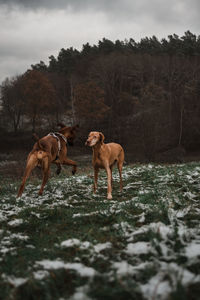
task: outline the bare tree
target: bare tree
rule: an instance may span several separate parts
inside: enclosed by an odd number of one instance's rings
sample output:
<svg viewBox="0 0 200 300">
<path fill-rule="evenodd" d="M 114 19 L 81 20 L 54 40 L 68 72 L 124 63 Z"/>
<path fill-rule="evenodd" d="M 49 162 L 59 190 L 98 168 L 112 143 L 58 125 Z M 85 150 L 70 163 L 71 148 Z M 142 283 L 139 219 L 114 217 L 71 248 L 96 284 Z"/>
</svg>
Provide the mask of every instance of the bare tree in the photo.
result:
<svg viewBox="0 0 200 300">
<path fill-rule="evenodd" d="M 12 125 L 13 129 L 15 133 L 19 130 L 20 122 L 25 111 L 25 105 L 23 95 L 23 76 L 19 76 L 14 78 L 10 79 L 7 78 L 2 84 L 1 89 L 1 97 L 4 115 L 8 117 Z"/>
</svg>

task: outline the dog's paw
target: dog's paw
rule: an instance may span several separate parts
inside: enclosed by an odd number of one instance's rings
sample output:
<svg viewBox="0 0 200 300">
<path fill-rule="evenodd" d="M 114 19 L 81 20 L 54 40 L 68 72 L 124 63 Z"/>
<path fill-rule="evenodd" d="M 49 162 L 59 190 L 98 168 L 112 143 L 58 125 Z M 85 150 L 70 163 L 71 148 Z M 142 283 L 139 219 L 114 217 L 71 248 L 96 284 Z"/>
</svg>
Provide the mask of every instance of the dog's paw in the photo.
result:
<svg viewBox="0 0 200 300">
<path fill-rule="evenodd" d="M 61 172 L 61 168 L 59 168 L 56 170 L 56 174 L 59 175 Z"/>
<path fill-rule="evenodd" d="M 108 200 L 111 200 L 112 199 L 112 195 L 110 194 L 108 194 L 107 197 Z"/>
</svg>

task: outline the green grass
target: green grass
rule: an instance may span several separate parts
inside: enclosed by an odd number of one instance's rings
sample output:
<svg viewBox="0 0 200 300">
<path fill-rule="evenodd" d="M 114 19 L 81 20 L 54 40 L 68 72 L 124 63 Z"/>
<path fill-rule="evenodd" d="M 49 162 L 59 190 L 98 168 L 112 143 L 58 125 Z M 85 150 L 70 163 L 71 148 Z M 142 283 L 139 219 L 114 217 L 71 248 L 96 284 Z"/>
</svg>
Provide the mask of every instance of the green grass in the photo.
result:
<svg viewBox="0 0 200 300">
<path fill-rule="evenodd" d="M 195 299 L 199 292 L 200 274 L 199 275 L 200 257 L 198 251 L 200 243 L 199 214 L 200 208 L 200 165 L 196 163 L 175 165 L 145 165 L 125 166 L 123 172 L 124 190 L 120 194 L 117 171 L 114 171 L 113 197 L 112 201 L 106 199 L 106 176 L 104 172 L 100 173 L 98 193 L 94 196 L 92 192 L 93 176 L 91 168 L 86 172 L 81 169 L 77 175 L 71 176 L 65 169 L 59 177 L 52 176 L 45 188 L 43 196 L 37 195 L 41 181 L 34 177 L 30 178 L 22 198 L 16 198 L 19 182 L 6 178 L 1 178 L 0 203 L 0 299 L 75 299 L 78 294 L 85 299 L 129 299 Z M 64 241 L 69 244 L 61 246 Z"/>
</svg>

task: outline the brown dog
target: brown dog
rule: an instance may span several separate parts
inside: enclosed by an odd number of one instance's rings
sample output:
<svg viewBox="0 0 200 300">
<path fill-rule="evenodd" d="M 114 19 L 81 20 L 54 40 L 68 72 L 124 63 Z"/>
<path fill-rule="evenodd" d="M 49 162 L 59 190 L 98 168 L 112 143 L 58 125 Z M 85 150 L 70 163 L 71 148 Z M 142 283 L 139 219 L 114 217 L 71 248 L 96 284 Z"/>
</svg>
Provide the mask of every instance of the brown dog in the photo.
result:
<svg viewBox="0 0 200 300">
<path fill-rule="evenodd" d="M 43 179 L 41 187 L 39 191 L 39 195 L 42 195 L 44 187 L 49 177 L 50 173 L 50 163 L 55 163 L 58 167 L 57 173 L 58 175 L 61 169 L 61 164 L 65 165 L 69 165 L 73 166 L 72 174 L 75 174 L 77 167 L 77 163 L 67 158 L 67 147 L 66 142 L 72 144 L 75 137 L 75 133 L 78 127 L 78 125 L 71 127 L 67 127 L 62 124 L 58 125 L 62 127 L 58 132 L 54 133 L 50 133 L 50 134 L 40 139 L 38 139 L 35 134 L 35 138 L 39 140 L 37 141 L 34 145 L 32 150 L 29 154 L 27 160 L 26 167 L 22 182 L 17 195 L 19 197 L 22 195 L 24 188 L 26 182 L 32 170 L 37 166 L 41 167 L 43 172 Z"/>
<path fill-rule="evenodd" d="M 112 169 L 116 161 L 118 167 L 120 178 L 120 191 L 121 191 L 123 187 L 122 180 L 122 170 L 124 159 L 124 151 L 121 145 L 120 145 L 116 143 L 112 143 L 104 144 L 104 137 L 103 133 L 99 132 L 90 132 L 90 133 L 87 140 L 85 144 L 91 147 L 93 151 L 93 155 L 92 162 L 94 170 L 94 193 L 96 193 L 99 168 L 103 168 L 106 170 L 107 174 L 107 180 L 108 184 L 107 193 L 107 199 L 112 199 Z"/>
</svg>

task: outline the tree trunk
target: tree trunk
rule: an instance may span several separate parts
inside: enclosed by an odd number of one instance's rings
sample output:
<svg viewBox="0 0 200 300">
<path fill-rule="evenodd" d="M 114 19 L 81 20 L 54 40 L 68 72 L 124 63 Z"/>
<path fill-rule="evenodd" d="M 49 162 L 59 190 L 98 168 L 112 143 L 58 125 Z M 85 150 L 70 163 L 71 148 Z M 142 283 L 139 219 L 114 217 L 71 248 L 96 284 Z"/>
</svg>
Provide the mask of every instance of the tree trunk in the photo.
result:
<svg viewBox="0 0 200 300">
<path fill-rule="evenodd" d="M 74 119 L 76 119 L 75 116 L 75 108 L 74 101 L 75 103 L 74 91 L 72 79 L 71 77 L 70 82 L 70 94 L 71 102 L 72 116 L 73 122 L 74 124 L 76 120 Z"/>
<path fill-rule="evenodd" d="M 182 137 L 183 127 L 183 117 L 184 107 L 185 106 L 181 105 L 180 118 L 180 127 L 179 138 L 178 145 L 180 146 L 182 141 Z"/>
<path fill-rule="evenodd" d="M 36 115 L 33 115 L 32 120 L 32 132 L 35 132 L 36 124 Z"/>
</svg>

